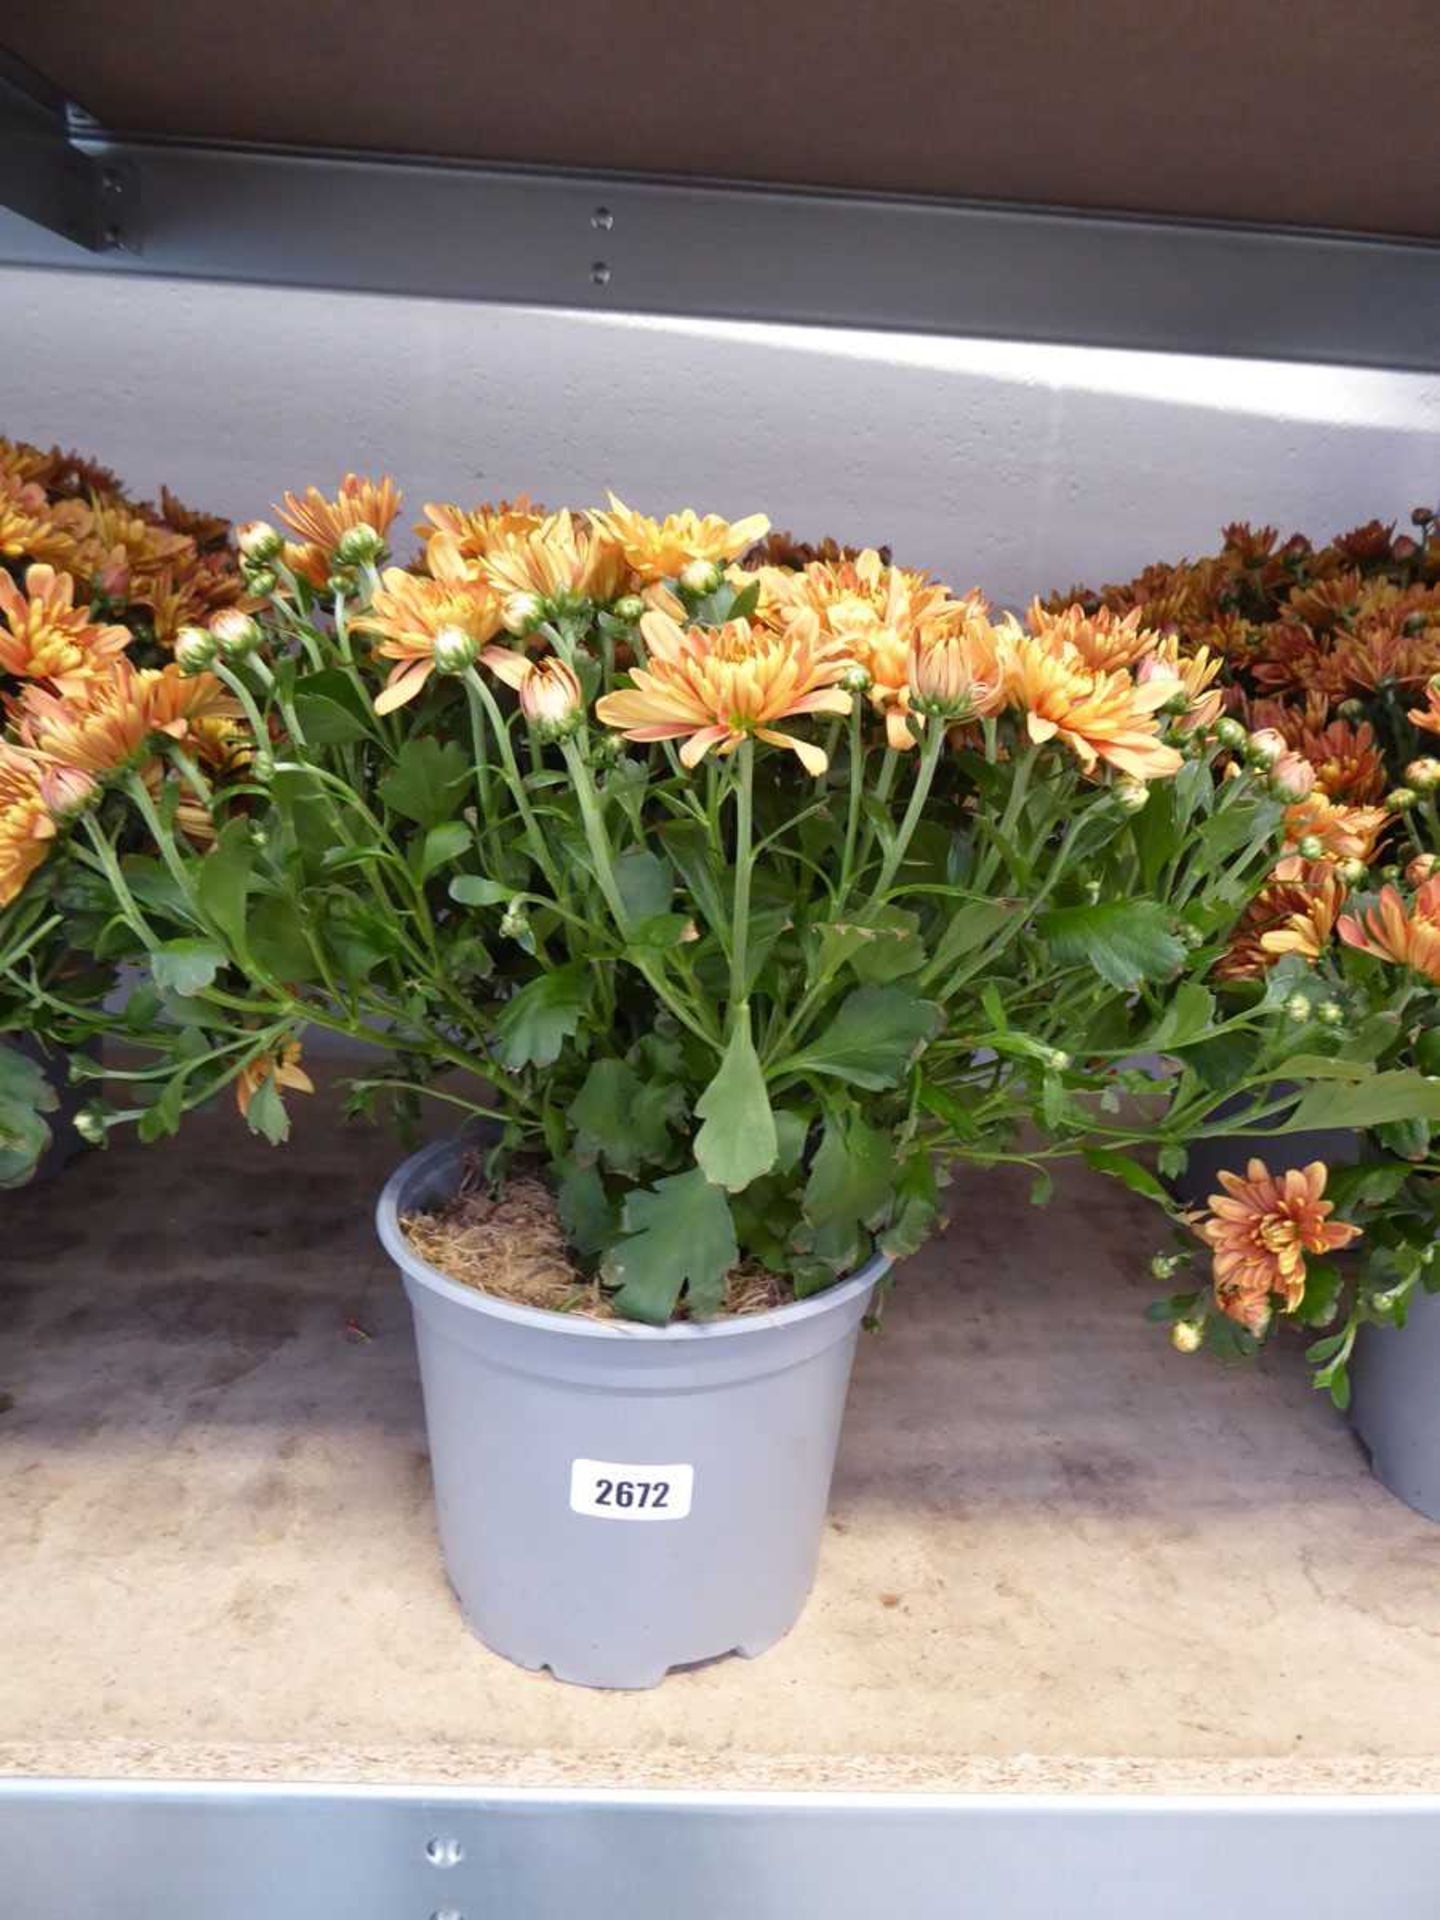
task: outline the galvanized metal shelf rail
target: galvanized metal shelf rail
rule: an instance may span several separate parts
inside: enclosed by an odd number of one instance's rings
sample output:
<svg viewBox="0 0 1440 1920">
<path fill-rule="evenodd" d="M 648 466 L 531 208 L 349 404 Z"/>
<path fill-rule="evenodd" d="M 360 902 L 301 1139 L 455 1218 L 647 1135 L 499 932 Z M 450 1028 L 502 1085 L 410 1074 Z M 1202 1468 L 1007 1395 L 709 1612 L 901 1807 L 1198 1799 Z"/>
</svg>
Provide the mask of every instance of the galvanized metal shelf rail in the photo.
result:
<svg viewBox="0 0 1440 1920">
<path fill-rule="evenodd" d="M 0 210 L 0 263 L 577 308 L 836 325 L 1421 369 L 1440 367 L 1440 245 L 1341 233 L 1076 213 L 1054 208 L 483 166 L 390 156 L 125 139 L 108 134 L 13 62 L 0 66 Z"/>
<path fill-rule="evenodd" d="M 712 1920 L 993 1920 L 1212 1920 L 1215 1914 L 1283 1920 L 1348 1920 L 1359 1910 L 1391 1920 L 1430 1920 L 1440 1896 L 1440 1809 L 1428 1799 L 1217 1799 L 688 1794 L 229 1787 L 0 1782 L 0 1902 L 18 1920 L 86 1920 L 388 1920 L 665 1920 L 688 1911 Z"/>
</svg>

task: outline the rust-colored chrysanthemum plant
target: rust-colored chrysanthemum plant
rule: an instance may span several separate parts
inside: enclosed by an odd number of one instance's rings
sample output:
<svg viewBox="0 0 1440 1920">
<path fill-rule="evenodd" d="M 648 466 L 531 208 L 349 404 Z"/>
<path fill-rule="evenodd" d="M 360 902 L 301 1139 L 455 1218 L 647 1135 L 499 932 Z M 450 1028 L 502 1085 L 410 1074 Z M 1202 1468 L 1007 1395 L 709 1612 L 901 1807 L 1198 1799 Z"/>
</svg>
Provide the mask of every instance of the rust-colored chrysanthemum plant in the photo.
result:
<svg viewBox="0 0 1440 1920">
<path fill-rule="evenodd" d="M 99 1070 L 85 1046 L 106 1025 L 105 1001 L 115 988 L 117 947 L 102 923 L 87 912 L 87 936 L 66 920 L 89 882 L 64 851 L 68 827 L 92 806 L 104 778 L 123 765 L 157 782 L 161 771 L 149 744 L 153 736 L 195 734 L 203 758 L 212 758 L 235 704 L 221 690 L 202 719 L 206 694 L 169 663 L 169 649 L 182 624 L 208 618 L 239 600 L 244 590 L 224 521 L 188 512 L 166 491 L 158 508 L 129 498 L 111 473 L 77 456 L 0 439 L 0 970 L 0 1187 L 27 1179 L 49 1140 L 58 1082 Z M 191 794 L 173 819 L 180 830 L 199 821 Z"/>
<path fill-rule="evenodd" d="M 607 510 L 547 513 L 524 499 L 482 508 L 430 505 L 412 564 L 397 561 L 395 486 L 349 476 L 337 495 L 287 495 L 281 513 L 293 538 L 262 522 L 238 530 L 248 584 L 268 605 L 257 619 L 231 608 L 177 639 L 190 701 L 100 674 L 88 722 L 33 700 L 16 717 L 32 752 L 95 783 L 66 841 L 110 934 L 150 969 L 127 1030 L 157 1050 L 124 1106 L 90 1112 L 92 1131 L 137 1117 L 153 1136 L 230 1082 L 253 1129 L 283 1138 L 286 1094 L 309 1086 L 298 1049 L 307 1023 L 379 1042 L 394 1062 L 354 1083 L 357 1104 L 438 1099 L 494 1123 L 491 1176 L 520 1164 L 550 1182 L 573 1251 L 623 1314 L 654 1322 L 718 1312 L 733 1268 L 762 1269 L 794 1296 L 827 1286 L 878 1250 L 902 1256 L 934 1229 L 949 1161 L 1030 1163 L 1043 1195 L 1051 1159 L 1072 1152 L 1142 1186 L 1151 1176 L 1124 1150 L 1156 1130 L 1172 1153 L 1235 1084 L 1220 1055 L 1239 1035 L 1256 1041 L 1246 1072 L 1273 1078 L 1289 1030 L 1259 990 L 1219 1026 L 1209 977 L 1255 884 L 1283 855 L 1286 810 L 1305 783 L 1259 754 L 1221 782 L 1214 661 L 1109 613 L 997 617 L 985 603 L 863 550 L 786 566 L 746 558 L 767 522 L 683 513 L 655 521 L 613 499 Z M 240 724 L 254 749 L 218 769 L 198 751 L 201 728 Z M 1198 1062 L 1175 1102 L 1158 1098 L 1137 1053 Z M 208 845 L 182 824 L 195 807 L 207 817 Z"/>
</svg>

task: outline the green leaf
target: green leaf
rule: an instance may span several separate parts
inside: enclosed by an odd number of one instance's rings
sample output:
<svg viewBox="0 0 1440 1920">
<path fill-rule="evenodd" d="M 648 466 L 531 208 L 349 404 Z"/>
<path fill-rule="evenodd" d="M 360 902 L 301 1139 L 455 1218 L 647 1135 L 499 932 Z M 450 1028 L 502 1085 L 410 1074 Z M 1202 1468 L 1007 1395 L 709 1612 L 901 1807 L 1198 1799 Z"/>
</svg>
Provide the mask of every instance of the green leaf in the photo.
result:
<svg viewBox="0 0 1440 1920">
<path fill-rule="evenodd" d="M 266 1075 L 251 1095 L 246 1118 L 251 1131 L 260 1134 L 273 1145 L 283 1144 L 290 1136 L 290 1120 L 273 1074 Z"/>
<path fill-rule="evenodd" d="M 211 941 L 198 938 L 172 940 L 151 954 L 150 964 L 152 977 L 157 988 L 163 992 L 173 992 L 183 997 L 192 996 L 211 986 L 226 957 L 224 950 Z"/>
<path fill-rule="evenodd" d="M 802 1073 L 830 1076 L 862 1088 L 877 1090 L 897 1085 L 916 1056 L 940 1028 L 940 1009 L 907 989 L 894 986 L 866 986 L 853 990 L 841 1004 L 829 1026 L 807 1045 L 774 1069 L 774 1073 Z"/>
<path fill-rule="evenodd" d="M 1333 1262 L 1311 1260 L 1307 1265 L 1304 1293 L 1294 1316 L 1301 1324 L 1318 1327 L 1328 1325 L 1336 1316 L 1343 1282 L 1340 1270 Z"/>
<path fill-rule="evenodd" d="M 599 1173 L 594 1166 L 569 1164 L 565 1169 L 556 1191 L 557 1209 L 570 1246 L 583 1256 L 596 1256 L 613 1240 L 617 1222 L 616 1210 L 609 1198 Z"/>
<path fill-rule="evenodd" d="M 775 1165 L 780 1145 L 762 1068 L 752 1040 L 749 1004 L 737 1003 L 731 1034 L 720 1067 L 696 1102 L 695 1113 L 704 1122 L 694 1138 L 694 1157 L 710 1182 L 737 1193 Z"/>
<path fill-rule="evenodd" d="M 631 921 L 640 922 L 668 912 L 674 888 L 673 875 L 668 863 L 644 849 L 630 849 L 615 862 L 615 873 L 618 889 Z"/>
<path fill-rule="evenodd" d="M 411 851 L 411 862 L 421 882 L 427 880 L 441 867 L 460 857 L 471 845 L 471 830 L 467 821 L 451 820 L 431 827 Z"/>
<path fill-rule="evenodd" d="M 37 1061 L 10 1044 L 0 1044 L 0 1100 L 41 1111 L 51 1111 L 58 1105 L 58 1097 L 50 1075 Z M 61 1061 L 57 1054 L 55 1064 L 58 1071 Z"/>
<path fill-rule="evenodd" d="M 515 897 L 517 891 L 483 876 L 466 873 L 454 876 L 447 887 L 450 898 L 460 904 L 479 907 L 507 903 Z"/>
<path fill-rule="evenodd" d="M 1327 1178 L 1326 1195 L 1342 1212 L 1354 1208 L 1383 1206 L 1400 1192 L 1414 1171 L 1411 1167 L 1391 1162 L 1363 1161 L 1354 1165 L 1332 1168 Z"/>
<path fill-rule="evenodd" d="M 667 822 L 660 830 L 659 839 L 681 874 L 694 903 L 707 927 L 713 930 L 728 925 L 728 903 L 718 884 L 713 858 L 706 829 L 696 821 Z"/>
<path fill-rule="evenodd" d="M 927 954 L 919 935 L 920 917 L 911 911 L 887 905 L 858 920 L 823 923 L 816 930 L 820 936 L 819 966 L 823 973 L 832 974 L 847 962 L 859 979 L 873 983 L 881 983 L 905 976 L 925 964 Z"/>
<path fill-rule="evenodd" d="M 993 938 L 1021 911 L 1021 903 L 1011 900 L 972 899 L 960 904 L 945 923 L 925 977 L 927 982 L 942 977 L 960 960 Z"/>
<path fill-rule="evenodd" d="M 611 1247 L 602 1269 L 606 1283 L 618 1289 L 613 1303 L 620 1314 L 659 1325 L 671 1318 L 683 1288 L 694 1318 L 717 1314 L 724 1305 L 726 1276 L 740 1258 L 727 1196 L 697 1167 L 627 1195 L 622 1212 L 622 1238 Z"/>
<path fill-rule="evenodd" d="M 300 919 L 300 911 L 294 902 L 281 896 L 261 896 L 250 909 L 247 931 L 248 950 L 258 966 L 280 982 L 291 984 L 309 982 L 319 977 L 318 967 Z"/>
<path fill-rule="evenodd" d="M 137 1122 L 137 1134 L 142 1141 L 148 1144 L 177 1134 L 183 1117 L 186 1074 L 182 1071 L 166 1082 Z"/>
<path fill-rule="evenodd" d="M 1160 1018 L 1142 1043 L 1145 1049 L 1161 1050 L 1186 1046 L 1203 1036 L 1209 1027 L 1215 1012 L 1215 996 L 1198 982 L 1186 981 L 1179 986 L 1164 1008 Z"/>
<path fill-rule="evenodd" d="M 683 1121 L 685 1110 L 684 1091 L 674 1082 L 643 1080 L 627 1062 L 612 1057 L 595 1060 L 566 1115 L 576 1132 L 576 1157 L 583 1162 L 601 1156 L 615 1172 L 636 1174 L 644 1165 L 673 1160 L 671 1127 Z"/>
<path fill-rule="evenodd" d="M 507 1003 L 495 1023 L 495 1056 L 501 1065 L 515 1072 L 528 1065 L 547 1066 L 554 1064 L 565 1040 L 576 1033 L 590 996 L 590 974 L 585 963 L 574 963 L 534 978 Z"/>
<path fill-rule="evenodd" d="M 817 1227 L 853 1227 L 878 1222 L 888 1210 L 896 1180 L 895 1148 L 891 1132 L 870 1127 L 856 1115 L 835 1111 L 827 1114 L 823 1137 L 812 1164 L 802 1206 L 807 1220 Z"/>
<path fill-rule="evenodd" d="M 221 934 L 233 952 L 244 953 L 248 894 L 251 882 L 253 855 L 246 824 L 237 819 L 225 828 L 213 849 L 199 862 L 196 879 L 196 893 L 202 911 Z"/>
<path fill-rule="evenodd" d="M 804 1152 L 810 1128 L 808 1116 L 789 1110 L 779 1110 L 774 1113 L 777 1136 L 777 1157 L 774 1172 L 782 1175 L 791 1172 L 798 1164 Z"/>
<path fill-rule="evenodd" d="M 305 676 L 296 682 L 294 697 L 295 713 L 309 746 L 331 746 L 352 744 L 370 737 L 375 731 L 375 724 L 352 680 L 342 669 L 334 668 Z"/>
<path fill-rule="evenodd" d="M 1168 1206 L 1171 1198 L 1157 1176 L 1139 1162 L 1117 1150 L 1090 1147 L 1083 1149 L 1083 1157 L 1091 1167 L 1118 1180 L 1131 1191 Z"/>
<path fill-rule="evenodd" d="M 1187 950 L 1171 928 L 1169 913 L 1156 901 L 1135 900 L 1060 908 L 1042 916 L 1038 930 L 1049 945 L 1057 963 L 1087 962 L 1112 985 L 1126 989 L 1145 980 L 1163 980 L 1174 974 L 1184 963 Z"/>
<path fill-rule="evenodd" d="M 389 809 L 427 829 L 451 818 L 460 806 L 462 790 L 470 778 L 470 764 L 467 754 L 456 741 L 441 743 L 430 737 L 410 737 L 401 748 L 393 768 L 378 784 L 378 794 Z"/>
<path fill-rule="evenodd" d="M 1334 1129 L 1363 1130 L 1391 1122 L 1414 1118 L 1440 1120 L 1440 1079 L 1432 1079 L 1410 1069 L 1374 1073 L 1361 1080 L 1316 1082 L 1307 1087 L 1286 1128 L 1285 1132 Z"/>
<path fill-rule="evenodd" d="M 937 1184 L 933 1158 L 927 1150 L 911 1154 L 895 1183 L 895 1205 L 891 1220 L 878 1237 L 878 1248 L 894 1260 L 911 1255 L 932 1236 L 940 1222 Z"/>
</svg>

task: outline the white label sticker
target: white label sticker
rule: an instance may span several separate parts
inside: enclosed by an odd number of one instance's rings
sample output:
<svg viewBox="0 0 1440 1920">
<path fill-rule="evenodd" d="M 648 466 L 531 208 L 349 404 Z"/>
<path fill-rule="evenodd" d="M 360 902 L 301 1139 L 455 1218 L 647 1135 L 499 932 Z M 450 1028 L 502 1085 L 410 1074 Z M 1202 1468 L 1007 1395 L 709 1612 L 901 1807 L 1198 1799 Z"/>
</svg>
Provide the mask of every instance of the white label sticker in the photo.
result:
<svg viewBox="0 0 1440 1920">
<path fill-rule="evenodd" d="M 570 1510 L 591 1517 L 629 1521 L 680 1520 L 690 1515 L 695 1472 L 692 1465 L 637 1465 L 576 1458 L 571 1465 Z"/>
</svg>

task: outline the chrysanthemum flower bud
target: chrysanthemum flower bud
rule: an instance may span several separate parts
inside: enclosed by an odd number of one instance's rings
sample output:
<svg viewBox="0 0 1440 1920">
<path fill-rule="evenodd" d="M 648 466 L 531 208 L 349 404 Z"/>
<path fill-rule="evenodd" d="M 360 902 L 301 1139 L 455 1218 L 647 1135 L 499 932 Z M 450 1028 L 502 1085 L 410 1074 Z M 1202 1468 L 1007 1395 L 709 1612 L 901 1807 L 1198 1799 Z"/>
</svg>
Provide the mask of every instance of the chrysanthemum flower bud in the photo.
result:
<svg viewBox="0 0 1440 1920">
<path fill-rule="evenodd" d="M 1197 949 L 1205 944 L 1205 936 L 1200 929 L 1186 922 L 1181 922 L 1177 929 L 1178 936 L 1185 947 L 1191 950 Z"/>
<path fill-rule="evenodd" d="M 360 523 L 346 530 L 341 536 L 335 548 L 335 557 L 344 566 L 358 566 L 375 563 L 385 551 L 383 536 L 373 527 L 365 523 Z"/>
<path fill-rule="evenodd" d="M 1217 721 L 1214 728 L 1214 735 L 1219 744 L 1232 750 L 1244 749 L 1249 736 L 1241 722 L 1230 716 L 1224 716 Z"/>
<path fill-rule="evenodd" d="M 326 592 L 333 598 L 353 598 L 358 592 L 358 583 L 354 574 L 350 572 L 337 570 L 329 575 L 326 582 Z"/>
<path fill-rule="evenodd" d="M 1149 788 L 1143 781 L 1123 779 L 1114 784 L 1113 795 L 1118 805 L 1127 813 L 1137 813 L 1145 808 L 1149 799 Z"/>
<path fill-rule="evenodd" d="M 260 626 L 252 616 L 238 608 L 225 608 L 212 617 L 210 629 L 222 658 L 232 664 L 241 661 L 258 650 L 263 638 Z"/>
<path fill-rule="evenodd" d="M 1378 877 L 1383 885 L 1393 885 L 1398 884 L 1401 878 L 1401 867 L 1395 863 L 1388 863 L 1379 869 Z"/>
<path fill-rule="evenodd" d="M 480 651 L 479 643 L 472 635 L 459 626 L 450 625 L 443 628 L 436 634 L 433 644 L 433 660 L 437 672 L 448 675 L 461 675 L 476 662 Z"/>
<path fill-rule="evenodd" d="M 1186 1354 L 1196 1353 L 1204 1343 L 1204 1323 L 1181 1319 L 1172 1325 L 1170 1335 L 1171 1344 L 1178 1352 Z"/>
<path fill-rule="evenodd" d="M 1316 771 L 1310 761 L 1300 754 L 1286 751 L 1270 770 L 1271 788 L 1276 797 L 1295 803 L 1308 798 L 1316 784 Z"/>
<path fill-rule="evenodd" d="M 1052 1047 L 1048 1049 L 1045 1064 L 1052 1070 L 1058 1072 L 1066 1071 L 1073 1065 L 1073 1057 L 1070 1053 L 1063 1049 Z"/>
<path fill-rule="evenodd" d="M 1363 859 L 1353 856 L 1337 862 L 1336 871 L 1349 887 L 1363 887 L 1369 876 L 1369 870 Z"/>
<path fill-rule="evenodd" d="M 104 1147 L 108 1141 L 107 1109 L 100 1103 L 88 1103 L 74 1115 L 73 1126 L 83 1141 L 92 1146 Z"/>
<path fill-rule="evenodd" d="M 1305 995 L 1297 993 L 1289 997 L 1284 1004 L 1284 1010 L 1288 1018 L 1298 1024 L 1308 1023 L 1313 1018 L 1311 1002 Z"/>
<path fill-rule="evenodd" d="M 257 748 L 252 756 L 247 770 L 251 778 L 259 783 L 268 783 L 275 775 L 275 756 L 268 748 Z"/>
<path fill-rule="evenodd" d="M 207 670 L 213 666 L 219 650 L 216 636 L 210 630 L 194 625 L 185 625 L 178 631 L 174 646 L 174 657 L 183 675 L 191 676 Z"/>
<path fill-rule="evenodd" d="M 1405 1297 L 1409 1289 L 1403 1282 L 1389 1288 L 1375 1292 L 1370 1295 L 1370 1303 L 1374 1309 L 1382 1313 L 1388 1313 Z"/>
<path fill-rule="evenodd" d="M 1323 1024 L 1335 1027 L 1342 1025 L 1346 1016 L 1340 1003 L 1332 999 L 1328 999 L 1319 1003 L 1315 1010 L 1317 1017 Z"/>
<path fill-rule="evenodd" d="M 1250 733 L 1247 737 L 1246 751 L 1247 757 L 1254 766 L 1269 768 L 1275 766 L 1289 749 L 1284 738 L 1275 728 L 1264 728 Z"/>
<path fill-rule="evenodd" d="M 575 732 L 583 722 L 583 691 L 575 671 L 564 661 L 551 657 L 537 661 L 519 688 L 519 703 L 522 711 L 536 732 L 547 738 L 558 739 Z"/>
<path fill-rule="evenodd" d="M 516 636 L 527 634 L 542 622 L 545 617 L 545 606 L 539 595 L 529 591 L 517 591 L 509 596 L 505 602 L 502 613 L 502 621 L 507 631 Z"/>
<path fill-rule="evenodd" d="M 1416 791 L 1411 786 L 1398 786 L 1390 791 L 1385 797 L 1383 805 L 1390 811 L 1399 812 L 1407 811 L 1415 806 L 1418 797 Z"/>
<path fill-rule="evenodd" d="M 860 694 L 868 692 L 873 684 L 873 677 L 868 669 L 861 663 L 857 661 L 846 666 L 840 677 L 840 684 L 842 688 L 853 693 Z"/>
<path fill-rule="evenodd" d="M 681 586 L 691 593 L 697 595 L 705 595 L 715 590 L 719 585 L 723 576 L 720 568 L 713 561 L 698 559 L 689 562 L 682 570 L 679 577 Z"/>
<path fill-rule="evenodd" d="M 283 540 L 276 528 L 266 521 L 257 519 L 246 522 L 237 527 L 235 536 L 238 549 L 245 560 L 263 566 L 279 558 L 283 551 Z"/>
<path fill-rule="evenodd" d="M 1158 1253 L 1151 1257 L 1149 1269 L 1152 1277 L 1160 1283 L 1171 1279 L 1183 1263 L 1183 1256 Z"/>
<path fill-rule="evenodd" d="M 632 625 L 637 624 L 646 610 L 645 601 L 638 595 L 628 594 L 615 601 L 611 610 L 616 618 Z"/>
<path fill-rule="evenodd" d="M 1411 761 L 1405 768 L 1405 781 L 1407 786 L 1423 793 L 1433 791 L 1440 783 L 1440 759 L 1428 755 Z"/>
<path fill-rule="evenodd" d="M 1412 510 L 1410 518 L 1411 524 L 1421 528 L 1427 527 L 1436 516 L 1433 509 L 1427 507 L 1419 506 Z"/>
<path fill-rule="evenodd" d="M 1432 852 L 1415 856 L 1405 867 L 1404 876 L 1408 884 L 1417 887 L 1421 886 L 1433 876 L 1440 862 L 1440 857 Z"/>
<path fill-rule="evenodd" d="M 1341 702 L 1336 710 L 1339 717 L 1354 722 L 1364 718 L 1365 709 L 1363 702 L 1356 698 L 1352 697 Z"/>
<path fill-rule="evenodd" d="M 271 566 L 244 569 L 246 585 L 252 593 L 262 598 L 271 595 L 279 584 L 279 576 Z"/>
<path fill-rule="evenodd" d="M 529 932 L 530 926 L 528 911 L 523 900 L 509 903 L 500 921 L 499 930 L 504 938 L 519 939 Z"/>
<path fill-rule="evenodd" d="M 1299 841 L 1297 847 L 1298 852 L 1307 860 L 1318 860 L 1323 858 L 1326 850 L 1324 841 L 1317 835 L 1305 835 Z"/>
</svg>

